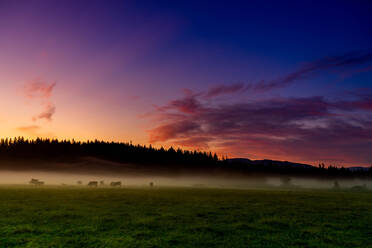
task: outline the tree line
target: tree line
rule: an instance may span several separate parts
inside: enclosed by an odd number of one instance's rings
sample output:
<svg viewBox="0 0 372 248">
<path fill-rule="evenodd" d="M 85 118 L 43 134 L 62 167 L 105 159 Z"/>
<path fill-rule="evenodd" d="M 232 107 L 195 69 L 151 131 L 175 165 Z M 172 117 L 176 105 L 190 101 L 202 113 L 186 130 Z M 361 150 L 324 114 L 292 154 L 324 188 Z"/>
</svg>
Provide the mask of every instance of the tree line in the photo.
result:
<svg viewBox="0 0 372 248">
<path fill-rule="evenodd" d="M 123 163 L 158 164 L 198 165 L 204 165 L 208 166 L 217 164 L 220 160 L 217 155 L 210 152 L 193 151 L 178 149 L 171 147 L 167 149 L 163 147 L 157 148 L 151 146 L 141 145 L 133 145 L 132 143 L 116 142 L 108 142 L 96 140 L 92 141 L 83 141 L 50 139 L 48 138 L 26 139 L 22 136 L 17 138 L 0 140 L 0 158 L 7 159 L 34 159 L 66 161 L 81 157 L 93 157 Z"/>
<path fill-rule="evenodd" d="M 0 160 L 27 160 L 54 161 L 66 162 L 73 161 L 82 157 L 92 157 L 120 163 L 131 163 L 156 168 L 156 166 L 166 166 L 170 169 L 180 167 L 195 171 L 199 170 L 218 172 L 231 172 L 242 175 L 249 174 L 273 174 L 290 175 L 332 177 L 372 177 L 372 168 L 360 170 L 352 170 L 342 167 L 319 165 L 318 167 L 314 166 L 299 166 L 293 163 L 267 160 L 263 162 L 251 161 L 255 163 L 243 163 L 225 158 L 220 158 L 214 153 L 202 151 L 195 151 L 162 147 L 158 148 L 144 145 L 135 145 L 130 142 L 108 142 L 96 140 L 90 141 L 61 140 L 48 138 L 26 139 L 23 136 L 11 139 L 0 139 Z"/>
</svg>

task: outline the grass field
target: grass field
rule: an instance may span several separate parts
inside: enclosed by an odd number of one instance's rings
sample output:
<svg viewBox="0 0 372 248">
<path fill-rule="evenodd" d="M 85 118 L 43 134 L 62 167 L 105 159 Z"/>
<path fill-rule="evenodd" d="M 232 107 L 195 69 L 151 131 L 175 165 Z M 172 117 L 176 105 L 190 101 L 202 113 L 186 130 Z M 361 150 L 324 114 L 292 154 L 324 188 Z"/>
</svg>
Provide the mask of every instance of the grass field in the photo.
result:
<svg viewBox="0 0 372 248">
<path fill-rule="evenodd" d="M 245 190 L 178 188 L 125 188 L 119 189 L 103 188 L 93 189 L 73 187 L 51 187 L 35 188 L 23 186 L 0 187 L 0 247 L 176 247 L 354 247 L 372 247 L 372 192 L 337 192 L 322 190 Z"/>
</svg>

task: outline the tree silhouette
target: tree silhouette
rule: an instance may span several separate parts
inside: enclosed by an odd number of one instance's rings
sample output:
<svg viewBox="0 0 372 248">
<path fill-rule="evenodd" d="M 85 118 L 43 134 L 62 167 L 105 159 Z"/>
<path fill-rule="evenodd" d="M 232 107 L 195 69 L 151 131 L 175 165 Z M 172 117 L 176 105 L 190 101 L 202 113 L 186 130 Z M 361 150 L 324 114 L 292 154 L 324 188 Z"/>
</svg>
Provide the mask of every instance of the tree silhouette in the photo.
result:
<svg viewBox="0 0 372 248">
<path fill-rule="evenodd" d="M 176 149 L 172 147 L 167 149 L 163 147 L 157 148 L 150 145 L 135 145 L 130 142 L 108 142 L 96 140 L 83 142 L 72 140 L 45 139 L 37 138 L 32 140 L 21 137 L 12 139 L 6 138 L 0 140 L 0 161 L 15 161 L 19 160 L 26 161 L 47 161 L 66 162 L 75 161 L 83 157 L 91 157 L 125 164 L 129 163 L 146 166 L 149 168 L 156 168 L 160 166 L 168 171 L 182 170 L 185 169 L 192 172 L 202 171 L 207 172 L 218 171 L 239 174 L 247 174 L 251 173 L 266 174 L 277 174 L 289 176 L 297 175 L 306 176 L 329 177 L 351 177 L 368 178 L 372 177 L 372 167 L 365 170 L 351 170 L 341 167 L 341 168 L 331 165 L 327 167 L 322 163 L 318 167 L 310 166 L 301 166 L 288 162 L 284 162 L 265 160 L 257 162 L 253 161 L 243 163 L 238 160 L 230 160 L 226 157 L 220 159 L 217 155 L 210 152 L 184 150 L 179 148 Z"/>
</svg>

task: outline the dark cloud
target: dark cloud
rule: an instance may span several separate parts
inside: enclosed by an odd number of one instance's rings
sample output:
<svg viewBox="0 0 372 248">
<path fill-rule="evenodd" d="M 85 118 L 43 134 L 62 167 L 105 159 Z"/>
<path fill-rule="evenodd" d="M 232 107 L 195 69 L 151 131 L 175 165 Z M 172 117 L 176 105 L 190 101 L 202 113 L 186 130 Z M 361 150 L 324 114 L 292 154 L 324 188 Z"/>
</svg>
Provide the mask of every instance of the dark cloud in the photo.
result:
<svg viewBox="0 0 372 248">
<path fill-rule="evenodd" d="M 179 111 L 180 115 L 163 115 L 163 124 L 149 131 L 151 143 L 168 141 L 181 146 L 220 150 L 232 154 L 249 154 L 279 159 L 293 158 L 299 161 L 329 161 L 347 163 L 355 162 L 365 164 L 372 163 L 370 152 L 372 148 L 372 117 L 371 100 L 365 98 L 348 101 L 328 101 L 322 96 L 302 98 L 274 98 L 266 100 L 243 103 L 214 105 L 213 103 L 202 103 L 199 97 L 195 97 L 198 107 L 195 111 L 185 114 L 179 105 L 167 104 L 167 111 Z M 359 152 L 353 153 L 357 150 L 349 147 L 359 147 Z M 355 115 L 361 111 L 365 115 Z"/>
<path fill-rule="evenodd" d="M 363 65 L 363 64 L 372 62 L 372 52 L 357 52 L 350 52 L 342 55 L 336 56 L 326 57 L 322 59 L 312 62 L 306 63 L 297 70 L 282 77 L 274 80 L 268 81 L 262 81 L 256 84 L 252 84 L 247 86 L 250 90 L 257 91 L 269 91 L 274 89 L 279 88 L 285 87 L 297 81 L 310 78 L 320 72 L 328 70 L 341 70 L 344 74 L 346 69 L 351 69 L 355 66 Z"/>
<path fill-rule="evenodd" d="M 353 52 L 342 55 L 324 58 L 310 63 L 306 63 L 297 70 L 281 78 L 267 82 L 263 81 L 253 85 L 236 84 L 229 86 L 219 85 L 203 92 L 194 92 L 187 89 L 183 98 L 173 100 L 164 106 L 158 107 L 154 114 L 162 124 L 149 131 L 150 143 L 161 142 L 167 142 L 181 146 L 198 148 L 211 149 L 238 156 L 246 155 L 255 158 L 291 159 L 303 162 L 326 161 L 331 161 L 344 164 L 356 163 L 365 165 L 372 164 L 372 98 L 371 91 L 359 90 L 351 93 L 343 100 L 331 101 L 321 96 L 307 97 L 283 97 L 269 98 L 239 102 L 226 98 L 227 102 L 215 101 L 218 96 L 248 91 L 266 91 L 287 86 L 299 80 L 309 78 L 323 71 L 331 71 L 346 70 L 372 62 L 372 53 Z"/>
<path fill-rule="evenodd" d="M 154 106 L 157 110 L 162 112 L 170 110 L 176 110 L 184 114 L 192 114 L 203 110 L 203 107 L 200 101 L 201 97 L 203 99 L 212 100 L 212 99 L 222 95 L 226 95 L 246 91 L 247 87 L 242 83 L 239 83 L 231 85 L 220 85 L 213 87 L 206 91 L 198 92 L 196 93 L 189 89 L 184 89 L 184 98 L 178 99 L 171 101 L 165 106 Z"/>
<path fill-rule="evenodd" d="M 201 105 L 197 99 L 196 96 L 189 96 L 182 99 L 171 101 L 165 109 L 164 107 L 164 110 L 168 109 L 172 109 L 172 108 L 176 109 L 181 112 L 186 113 L 194 113 L 200 110 L 201 106 Z"/>
<path fill-rule="evenodd" d="M 219 85 L 211 88 L 203 95 L 207 98 L 213 98 L 222 95 L 235 93 L 239 92 L 243 92 L 247 90 L 247 87 L 242 83 L 235 83 L 237 84 L 227 85 Z"/>
<path fill-rule="evenodd" d="M 151 130 L 150 133 L 150 142 L 152 143 L 162 141 L 166 141 L 170 139 L 183 138 L 188 136 L 186 135 L 190 135 L 194 132 L 195 133 L 199 133 L 199 125 L 191 120 L 183 120 L 181 121 L 173 121 L 170 123 L 158 126 L 157 128 Z"/>
</svg>

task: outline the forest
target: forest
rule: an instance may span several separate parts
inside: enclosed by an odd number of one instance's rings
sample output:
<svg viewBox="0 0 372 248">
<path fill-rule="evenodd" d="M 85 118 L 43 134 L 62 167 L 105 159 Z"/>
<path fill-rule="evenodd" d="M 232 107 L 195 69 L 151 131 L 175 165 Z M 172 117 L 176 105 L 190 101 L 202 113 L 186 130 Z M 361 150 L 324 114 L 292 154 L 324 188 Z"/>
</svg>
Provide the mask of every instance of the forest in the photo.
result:
<svg viewBox="0 0 372 248">
<path fill-rule="evenodd" d="M 72 163 L 82 158 L 94 158 L 117 163 L 123 167 L 127 164 L 133 164 L 141 168 L 145 168 L 155 171 L 159 168 L 165 169 L 170 174 L 174 171 L 181 171 L 187 174 L 200 172 L 207 173 L 228 173 L 240 176 L 257 174 L 290 175 L 310 177 L 339 177 L 368 178 L 372 177 L 372 167 L 356 169 L 352 169 L 331 165 L 327 166 L 323 163 L 317 166 L 288 162 L 268 160 L 230 159 L 226 157 L 220 158 L 217 154 L 203 151 L 195 151 L 162 147 L 158 148 L 142 145 L 135 145 L 130 142 L 126 143 L 122 142 L 108 142 L 96 140 L 83 142 L 72 140 L 44 139 L 40 138 L 34 139 L 27 139 L 23 137 L 19 137 L 11 139 L 0 139 L 0 162 L 4 163 L 11 161 L 15 167 L 20 165 L 14 162 L 20 161 L 24 163 L 26 161 L 34 164 L 40 162 L 45 170 L 58 170 L 56 163 Z M 111 170 L 108 166 L 107 170 Z"/>
</svg>

